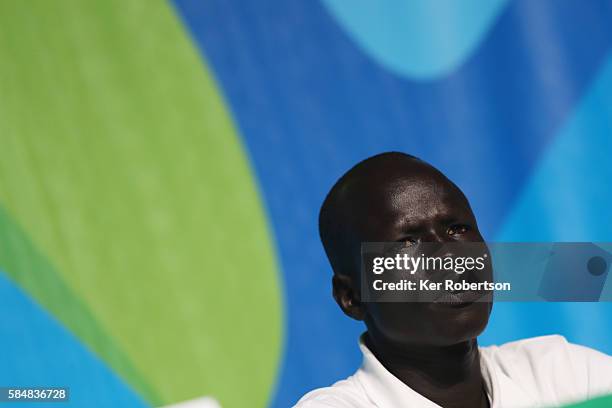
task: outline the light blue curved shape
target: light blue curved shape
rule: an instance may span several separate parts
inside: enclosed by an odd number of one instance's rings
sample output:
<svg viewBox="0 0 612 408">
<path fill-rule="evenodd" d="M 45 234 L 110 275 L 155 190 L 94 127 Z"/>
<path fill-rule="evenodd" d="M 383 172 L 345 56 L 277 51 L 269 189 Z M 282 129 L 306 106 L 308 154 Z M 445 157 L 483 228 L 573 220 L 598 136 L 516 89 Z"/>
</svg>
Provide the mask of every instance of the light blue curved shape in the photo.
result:
<svg viewBox="0 0 612 408">
<path fill-rule="evenodd" d="M 395 73 L 414 79 L 431 80 L 448 74 L 467 59 L 486 35 L 508 0 L 462 0 L 414 0 L 410 1 L 394 0 L 321 0 L 327 9 L 339 24 L 364 51 L 379 63 Z"/>
<path fill-rule="evenodd" d="M 612 177 L 612 57 L 603 66 L 598 76 L 570 119 L 562 128 L 535 169 L 532 177 L 523 190 L 498 234 L 498 240 L 506 241 L 518 238 L 534 241 L 594 241 L 607 242 L 612 241 L 612 218 L 610 210 L 612 191 L 610 184 Z"/>
<path fill-rule="evenodd" d="M 539 163 L 497 236 L 497 241 L 581 241 L 612 242 L 612 214 L 610 207 L 612 200 L 612 164 L 612 55 L 603 66 L 598 76 L 567 123 L 562 128 Z M 518 305 L 497 304 L 492 321 L 483 340 L 487 343 L 493 343 L 509 335 L 516 338 L 559 330 L 571 340 L 612 354 L 612 327 L 609 323 L 612 315 L 612 303 L 587 303 L 583 304 Z M 612 289 L 612 279 L 604 287 L 605 296 L 610 296 Z"/>
<path fill-rule="evenodd" d="M 0 298 L 2 302 L 0 309 L 0 337 L 2 341 L 2 350 L 0 350 L 0 386 L 42 387 L 47 386 L 70 387 L 70 402 L 49 405 L 65 407 L 135 407 L 147 407 L 143 400 L 129 388 L 75 337 L 50 315 L 32 300 L 0 270 Z M 19 403 L 0 403 L 2 407 L 15 407 L 24 408 L 42 405 L 38 403 L 17 402 Z"/>
</svg>

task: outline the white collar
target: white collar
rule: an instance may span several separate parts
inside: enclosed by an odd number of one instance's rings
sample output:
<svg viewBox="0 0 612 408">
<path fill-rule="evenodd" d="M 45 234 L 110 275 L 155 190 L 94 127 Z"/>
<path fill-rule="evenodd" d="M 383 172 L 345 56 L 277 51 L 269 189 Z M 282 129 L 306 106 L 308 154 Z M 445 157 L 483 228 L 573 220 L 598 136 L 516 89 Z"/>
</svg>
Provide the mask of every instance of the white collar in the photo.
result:
<svg viewBox="0 0 612 408">
<path fill-rule="evenodd" d="M 415 391 L 401 381 L 386 369 L 366 346 L 363 339 L 364 335 L 360 336 L 359 346 L 363 355 L 363 361 L 362 365 L 356 374 L 356 378 L 373 405 L 380 408 L 414 407 L 427 408 L 442 408 L 438 405 Z M 494 371 L 489 369 L 487 360 L 483 356 L 481 352 L 481 365 L 487 394 L 491 404 L 491 408 L 495 407 L 493 396 L 497 382 Z"/>
</svg>

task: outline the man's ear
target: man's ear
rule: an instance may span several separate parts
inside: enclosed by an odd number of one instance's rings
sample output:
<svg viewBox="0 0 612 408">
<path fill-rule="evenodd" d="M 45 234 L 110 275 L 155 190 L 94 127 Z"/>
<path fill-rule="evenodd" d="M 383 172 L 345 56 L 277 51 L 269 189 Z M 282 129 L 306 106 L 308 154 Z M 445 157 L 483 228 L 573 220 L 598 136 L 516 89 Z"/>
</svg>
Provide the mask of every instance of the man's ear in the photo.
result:
<svg viewBox="0 0 612 408">
<path fill-rule="evenodd" d="M 365 310 L 361 301 L 359 293 L 353 286 L 353 281 L 349 276 L 343 275 L 334 275 L 332 279 L 333 292 L 333 296 L 337 303 L 346 315 L 356 320 L 362 321 L 365 316 Z"/>
</svg>

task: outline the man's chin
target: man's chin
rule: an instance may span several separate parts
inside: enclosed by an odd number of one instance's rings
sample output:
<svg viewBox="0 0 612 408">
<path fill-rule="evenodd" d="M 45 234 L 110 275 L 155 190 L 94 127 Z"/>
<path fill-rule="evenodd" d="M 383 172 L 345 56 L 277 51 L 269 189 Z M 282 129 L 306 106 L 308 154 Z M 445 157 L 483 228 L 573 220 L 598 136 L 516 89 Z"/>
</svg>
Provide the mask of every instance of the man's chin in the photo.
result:
<svg viewBox="0 0 612 408">
<path fill-rule="evenodd" d="M 484 302 L 474 302 L 474 303 L 458 305 L 432 303 L 430 307 L 433 315 L 432 316 L 437 322 L 439 337 L 446 345 L 454 344 L 476 338 L 482 333 L 488 324 L 492 304 Z"/>
</svg>

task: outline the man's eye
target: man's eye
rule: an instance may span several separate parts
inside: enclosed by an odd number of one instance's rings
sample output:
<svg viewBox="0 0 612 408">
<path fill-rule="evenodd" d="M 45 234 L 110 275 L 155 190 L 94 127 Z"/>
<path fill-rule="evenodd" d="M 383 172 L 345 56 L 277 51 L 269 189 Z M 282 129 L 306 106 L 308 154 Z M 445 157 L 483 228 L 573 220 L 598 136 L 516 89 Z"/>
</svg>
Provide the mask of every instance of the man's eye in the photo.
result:
<svg viewBox="0 0 612 408">
<path fill-rule="evenodd" d="M 458 234 L 462 234 L 466 233 L 469 229 L 469 227 L 465 225 L 453 225 L 448 229 L 447 233 L 452 236 Z"/>
</svg>

